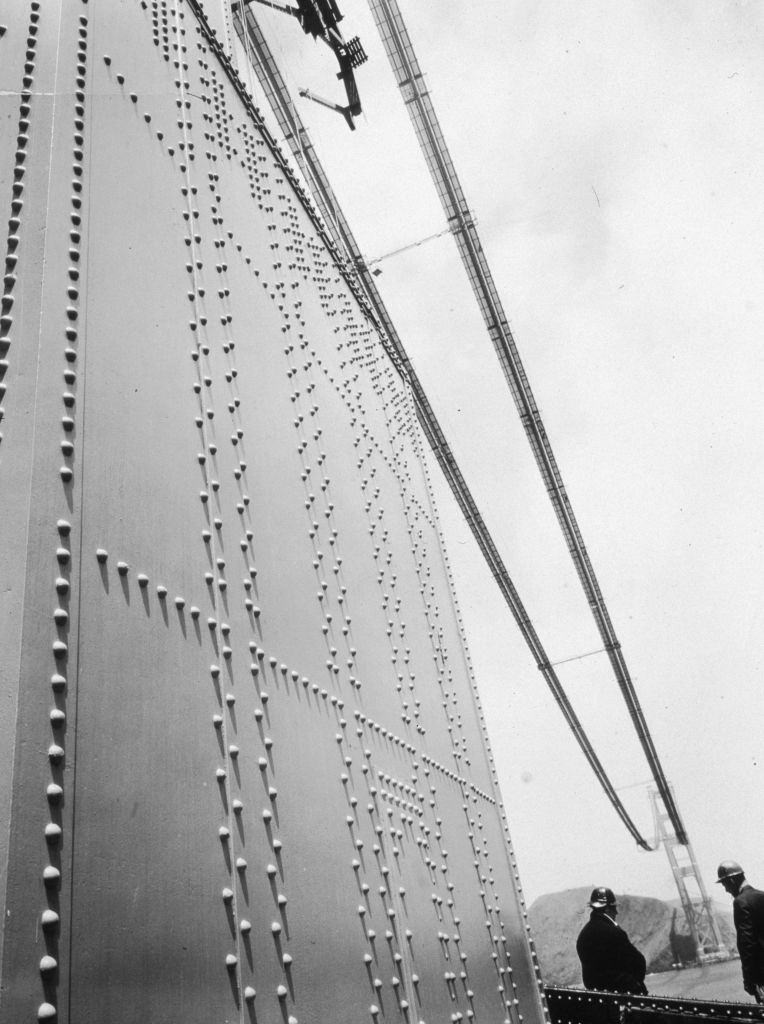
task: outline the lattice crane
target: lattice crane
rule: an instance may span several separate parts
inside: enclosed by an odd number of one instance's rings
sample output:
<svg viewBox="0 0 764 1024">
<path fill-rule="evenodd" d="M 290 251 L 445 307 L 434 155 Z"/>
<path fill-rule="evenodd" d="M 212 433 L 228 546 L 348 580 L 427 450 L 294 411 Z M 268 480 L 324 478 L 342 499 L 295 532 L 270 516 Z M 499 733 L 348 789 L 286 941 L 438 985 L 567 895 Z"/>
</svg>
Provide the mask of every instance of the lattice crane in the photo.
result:
<svg viewBox="0 0 764 1024">
<path fill-rule="evenodd" d="M 355 130 L 354 118 L 359 116 L 362 108 L 353 71 L 367 61 L 367 56 L 357 35 L 346 42 L 338 26 L 343 17 L 335 0 L 297 0 L 297 7 L 274 0 L 233 0 L 232 11 L 236 14 L 253 2 L 293 17 L 297 20 L 305 33 L 323 41 L 332 51 L 337 59 L 340 69 L 337 76 L 344 84 L 348 103 L 344 105 L 323 98 L 306 88 L 300 89 L 300 95 L 341 114 L 347 122 L 351 130 Z"/>
</svg>

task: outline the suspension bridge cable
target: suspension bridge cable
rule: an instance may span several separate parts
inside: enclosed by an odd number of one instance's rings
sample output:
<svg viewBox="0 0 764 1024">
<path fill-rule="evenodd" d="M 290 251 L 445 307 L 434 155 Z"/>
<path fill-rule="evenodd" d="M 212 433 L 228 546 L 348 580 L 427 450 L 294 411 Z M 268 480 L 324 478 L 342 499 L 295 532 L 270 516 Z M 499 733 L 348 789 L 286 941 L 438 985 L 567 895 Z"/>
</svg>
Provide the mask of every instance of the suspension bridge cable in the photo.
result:
<svg viewBox="0 0 764 1024">
<path fill-rule="evenodd" d="M 312 192 L 329 231 L 340 253 L 347 254 L 348 264 L 355 269 L 378 321 L 376 325 L 386 351 L 400 374 L 411 388 L 419 421 L 444 475 L 531 653 L 567 723 L 614 809 L 639 846 L 649 850 L 650 846 L 630 817 L 608 777 L 566 695 L 464 479 L 376 286 L 375 280 L 364 259 L 296 109 L 252 9 L 248 6 L 244 20 L 235 10 L 234 21 L 239 38 L 248 36 L 256 71 L 285 138 Z"/>
<path fill-rule="evenodd" d="M 406 27 L 396 0 L 368 0 L 378 31 L 443 207 L 456 239 L 459 252 L 518 411 L 618 684 L 654 779 L 680 843 L 687 844 L 687 836 L 660 761 L 569 499 L 479 238 L 449 152 Z"/>
</svg>

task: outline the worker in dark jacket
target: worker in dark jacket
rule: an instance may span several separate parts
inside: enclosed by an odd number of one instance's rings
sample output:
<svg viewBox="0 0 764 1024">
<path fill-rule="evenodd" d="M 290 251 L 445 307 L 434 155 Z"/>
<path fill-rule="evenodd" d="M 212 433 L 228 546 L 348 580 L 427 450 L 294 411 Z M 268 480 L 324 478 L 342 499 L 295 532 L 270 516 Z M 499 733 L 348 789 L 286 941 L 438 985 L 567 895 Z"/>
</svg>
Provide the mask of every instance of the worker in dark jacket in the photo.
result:
<svg viewBox="0 0 764 1024">
<path fill-rule="evenodd" d="M 592 909 L 590 919 L 578 936 L 576 947 L 582 967 L 583 982 L 587 989 L 633 994 L 648 994 L 645 985 L 646 962 L 644 957 L 629 940 L 625 932 L 616 922 L 617 902 L 612 890 L 603 887 L 593 889 L 588 906 Z"/>
<path fill-rule="evenodd" d="M 739 864 L 733 861 L 726 861 L 719 864 L 717 881 L 733 898 L 733 919 L 737 934 L 737 944 L 740 957 L 745 992 L 755 997 L 757 1003 L 764 1003 L 764 892 L 757 890 L 746 881 L 743 870 Z"/>
</svg>

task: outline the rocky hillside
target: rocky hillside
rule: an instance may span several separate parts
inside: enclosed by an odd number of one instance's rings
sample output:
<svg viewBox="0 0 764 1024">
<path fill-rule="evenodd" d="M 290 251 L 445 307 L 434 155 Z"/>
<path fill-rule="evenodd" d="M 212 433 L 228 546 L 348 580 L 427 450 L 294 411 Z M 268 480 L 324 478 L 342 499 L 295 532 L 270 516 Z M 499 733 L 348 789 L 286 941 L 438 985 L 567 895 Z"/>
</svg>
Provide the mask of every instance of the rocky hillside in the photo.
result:
<svg viewBox="0 0 764 1024">
<path fill-rule="evenodd" d="M 590 912 L 587 903 L 591 890 L 589 886 L 541 896 L 529 909 L 529 919 L 545 981 L 549 984 L 581 985 L 580 965 L 575 948 L 577 935 L 587 920 Z M 689 937 L 681 910 L 672 904 L 648 897 L 618 896 L 618 921 L 634 944 L 646 956 L 648 973 L 669 970 L 678 957 L 690 961 L 693 957 L 693 945 Z M 734 931 L 729 914 L 717 914 L 725 942 L 735 949 Z"/>
</svg>

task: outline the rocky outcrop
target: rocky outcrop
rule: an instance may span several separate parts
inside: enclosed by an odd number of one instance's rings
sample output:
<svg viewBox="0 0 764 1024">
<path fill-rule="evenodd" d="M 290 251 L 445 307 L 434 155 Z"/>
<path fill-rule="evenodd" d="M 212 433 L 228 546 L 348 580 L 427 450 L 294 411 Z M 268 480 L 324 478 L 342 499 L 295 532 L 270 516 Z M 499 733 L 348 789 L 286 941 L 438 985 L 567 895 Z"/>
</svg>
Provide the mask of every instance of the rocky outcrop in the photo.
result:
<svg viewBox="0 0 764 1024">
<path fill-rule="evenodd" d="M 577 935 L 587 920 L 590 912 L 587 903 L 592 886 L 541 896 L 529 909 L 529 922 L 536 945 L 544 979 L 549 985 L 581 985 L 580 965 L 575 948 Z M 648 897 L 618 895 L 618 920 L 635 946 L 646 956 L 648 974 L 668 970 L 678 959 L 693 960 L 694 951 L 681 910 L 671 903 Z M 734 931 L 728 914 L 719 913 L 716 917 L 729 948 L 735 949 Z"/>
</svg>

